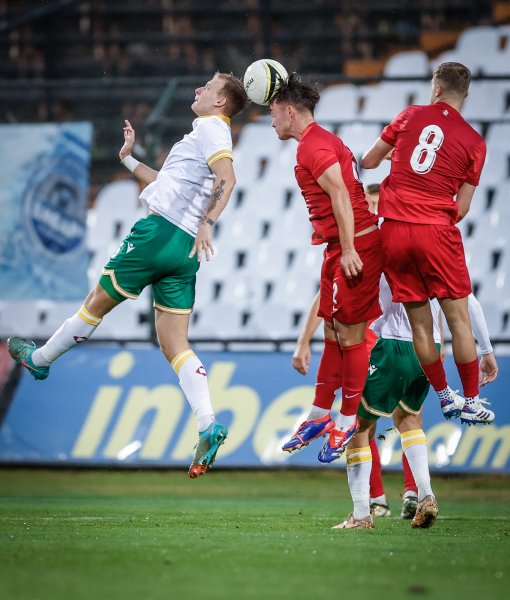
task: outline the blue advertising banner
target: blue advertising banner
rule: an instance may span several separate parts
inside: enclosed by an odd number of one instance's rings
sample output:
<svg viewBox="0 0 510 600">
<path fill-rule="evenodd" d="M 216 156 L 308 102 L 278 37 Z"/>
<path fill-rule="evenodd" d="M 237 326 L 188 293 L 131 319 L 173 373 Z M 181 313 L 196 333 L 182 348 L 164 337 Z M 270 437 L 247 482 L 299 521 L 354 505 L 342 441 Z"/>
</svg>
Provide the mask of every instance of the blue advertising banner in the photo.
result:
<svg viewBox="0 0 510 600">
<path fill-rule="evenodd" d="M 157 348 L 128 349 L 89 345 L 72 351 L 56 363 L 48 380 L 37 383 L 25 372 L 0 429 L 0 462 L 55 463 L 73 465 L 187 466 L 192 458 L 197 435 L 195 420 L 171 369 Z M 302 377 L 291 368 L 291 357 L 288 353 L 201 352 L 200 356 L 207 368 L 217 418 L 230 428 L 230 436 L 218 454 L 218 465 L 239 467 L 282 466 L 315 466 L 328 469 L 317 461 L 321 440 L 291 455 L 281 452 L 281 445 L 301 421 L 313 398 L 314 376 Z M 425 404 L 424 425 L 428 440 L 432 470 L 467 472 L 510 472 L 510 405 L 506 400 L 506 383 L 510 374 L 510 356 L 499 359 L 500 373 L 498 380 L 485 389 L 498 418 L 493 426 L 463 427 L 458 420 L 447 421 L 443 419 L 437 398 L 431 393 Z M 380 419 L 377 432 L 386 438 L 380 442 L 382 463 L 388 468 L 400 468 L 401 459 L 400 438 L 388 419 Z M 458 379 L 450 356 L 447 360 L 448 377 L 454 386 Z M 310 373 L 315 373 L 319 356 L 314 355 Z M 344 466 L 342 460 L 333 463 L 333 467 Z"/>
<path fill-rule="evenodd" d="M 0 210 L 2 217 L 0 224 L 0 300 L 21 300 L 42 299 L 60 301 L 80 299 L 88 292 L 86 271 L 88 264 L 85 242 L 88 178 L 92 129 L 90 123 L 0 125 L 0 181 Z"/>
</svg>

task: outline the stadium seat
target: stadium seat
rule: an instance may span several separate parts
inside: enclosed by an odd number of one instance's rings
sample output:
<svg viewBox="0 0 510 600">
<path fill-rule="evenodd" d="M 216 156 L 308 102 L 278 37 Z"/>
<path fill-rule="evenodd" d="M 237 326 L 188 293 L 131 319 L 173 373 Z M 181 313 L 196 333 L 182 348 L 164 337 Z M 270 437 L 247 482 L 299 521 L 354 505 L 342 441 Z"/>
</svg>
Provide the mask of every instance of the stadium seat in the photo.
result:
<svg viewBox="0 0 510 600">
<path fill-rule="evenodd" d="M 238 142 L 233 151 L 234 161 L 237 181 L 240 186 L 246 186 L 263 177 L 270 161 L 280 152 L 283 142 L 279 140 L 274 130 L 270 124 L 260 123 L 248 123 L 241 131 Z"/>
<path fill-rule="evenodd" d="M 338 136 L 342 139 L 343 143 L 350 149 L 359 163 L 361 157 L 365 151 L 369 149 L 381 133 L 383 126 L 378 124 L 369 124 L 357 121 L 356 123 L 342 125 L 338 132 Z"/>
<path fill-rule="evenodd" d="M 364 97 L 363 107 L 360 113 L 361 118 L 366 121 L 380 121 L 386 123 L 390 122 L 397 114 L 410 104 L 427 104 L 430 99 L 430 85 L 424 82 L 390 82 L 386 81 L 373 86 L 367 86 L 360 92 Z"/>
<path fill-rule="evenodd" d="M 355 120 L 358 116 L 358 112 L 359 92 L 356 86 L 349 84 L 333 85 L 326 88 L 321 92 L 321 98 L 316 108 L 315 115 L 316 120 L 320 122 L 333 123 L 344 121 Z"/>
<path fill-rule="evenodd" d="M 420 50 L 414 50 L 410 51 L 406 51 L 395 54 L 386 62 L 384 69 L 384 77 L 425 77 L 431 75 L 429 61 L 426 53 Z"/>
</svg>

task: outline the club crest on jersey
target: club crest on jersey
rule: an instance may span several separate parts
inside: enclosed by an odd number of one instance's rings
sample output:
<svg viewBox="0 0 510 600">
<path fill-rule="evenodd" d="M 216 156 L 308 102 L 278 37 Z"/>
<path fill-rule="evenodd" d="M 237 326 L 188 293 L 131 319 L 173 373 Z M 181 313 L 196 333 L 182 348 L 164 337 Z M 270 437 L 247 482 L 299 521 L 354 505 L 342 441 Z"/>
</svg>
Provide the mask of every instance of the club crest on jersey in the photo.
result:
<svg viewBox="0 0 510 600">
<path fill-rule="evenodd" d="M 369 367 L 369 375 L 373 375 L 377 370 L 378 368 L 374 365 L 370 364 Z"/>
</svg>

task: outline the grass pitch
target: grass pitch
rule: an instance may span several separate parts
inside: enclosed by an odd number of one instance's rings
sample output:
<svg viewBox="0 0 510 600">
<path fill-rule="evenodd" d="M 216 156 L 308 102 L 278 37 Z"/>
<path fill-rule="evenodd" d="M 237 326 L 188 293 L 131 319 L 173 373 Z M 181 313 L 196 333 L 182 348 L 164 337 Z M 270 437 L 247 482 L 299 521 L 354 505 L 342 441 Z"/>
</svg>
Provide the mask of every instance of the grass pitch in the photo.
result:
<svg viewBox="0 0 510 600">
<path fill-rule="evenodd" d="M 351 531 L 331 530 L 351 509 L 345 474 L 328 469 L 300 471 L 246 472 L 216 470 L 197 480 L 188 479 L 185 471 L 159 472 L 0 470 L 0 598 L 8 600 L 155 599 L 268 599 L 351 598 L 376 600 L 413 598 L 497 600 L 507 598 L 510 587 L 510 479 L 502 477 L 436 478 L 432 481 L 439 500 L 440 516 L 431 530 L 412 530 L 409 522 L 396 518 L 378 519 L 375 530 Z M 395 514 L 399 514 L 401 475 L 385 475 L 386 491 Z"/>
</svg>

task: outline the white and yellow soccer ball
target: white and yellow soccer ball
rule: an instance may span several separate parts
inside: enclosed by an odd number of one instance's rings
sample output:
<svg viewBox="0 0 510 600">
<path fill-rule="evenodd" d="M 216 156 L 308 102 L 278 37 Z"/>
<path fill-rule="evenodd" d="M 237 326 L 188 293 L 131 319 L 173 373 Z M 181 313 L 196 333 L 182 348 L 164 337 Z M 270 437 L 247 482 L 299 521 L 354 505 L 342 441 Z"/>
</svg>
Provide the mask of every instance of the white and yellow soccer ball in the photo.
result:
<svg viewBox="0 0 510 600">
<path fill-rule="evenodd" d="M 288 78 L 288 73 L 284 66 L 277 61 L 270 59 L 261 59 L 252 63 L 245 72 L 243 82 L 245 90 L 250 100 L 259 105 L 268 105 L 275 94 L 280 88 L 282 82 L 286 82 Z"/>
</svg>

